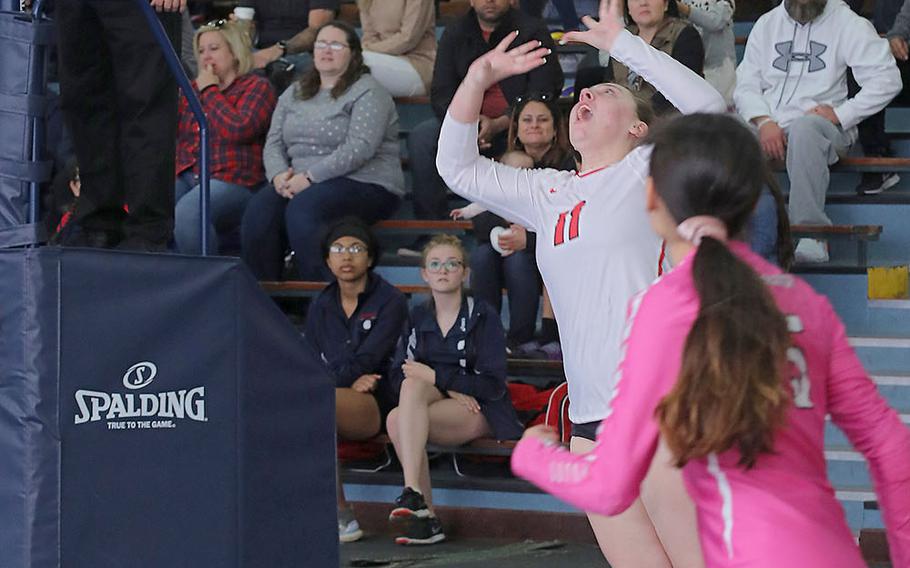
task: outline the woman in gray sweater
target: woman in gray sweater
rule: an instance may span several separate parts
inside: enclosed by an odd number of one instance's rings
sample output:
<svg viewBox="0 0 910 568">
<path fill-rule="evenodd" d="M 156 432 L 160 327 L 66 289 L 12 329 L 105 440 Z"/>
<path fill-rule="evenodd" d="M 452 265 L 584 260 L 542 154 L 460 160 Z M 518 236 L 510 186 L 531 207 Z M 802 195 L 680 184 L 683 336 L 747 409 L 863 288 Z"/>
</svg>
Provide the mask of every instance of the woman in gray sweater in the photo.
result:
<svg viewBox="0 0 910 568">
<path fill-rule="evenodd" d="M 264 149 L 264 166 L 271 186 L 256 194 L 249 203 L 242 222 L 242 256 L 259 280 L 279 280 L 283 259 L 288 245 L 295 251 L 300 278 L 310 280 L 323 279 L 324 264 L 319 247 L 321 232 L 326 225 L 345 216 L 356 216 L 371 224 L 394 214 L 405 190 L 399 158 L 398 117 L 391 95 L 373 79 L 364 63 L 359 38 L 350 26 L 334 20 L 319 29 L 314 46 L 314 67 L 279 97 Z"/>
</svg>

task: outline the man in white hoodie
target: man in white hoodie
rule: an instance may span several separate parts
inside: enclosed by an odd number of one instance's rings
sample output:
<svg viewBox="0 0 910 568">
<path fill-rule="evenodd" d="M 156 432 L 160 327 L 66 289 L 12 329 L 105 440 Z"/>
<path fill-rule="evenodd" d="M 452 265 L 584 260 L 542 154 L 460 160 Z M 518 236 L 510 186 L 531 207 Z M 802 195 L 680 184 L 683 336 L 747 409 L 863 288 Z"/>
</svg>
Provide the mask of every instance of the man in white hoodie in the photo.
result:
<svg viewBox="0 0 910 568">
<path fill-rule="evenodd" d="M 858 123 L 885 107 L 900 90 L 902 82 L 887 40 L 879 37 L 870 22 L 858 16 L 841 0 L 786 0 L 761 17 L 751 31 L 742 63 L 738 67 L 734 100 L 739 114 L 756 127 L 763 148 L 770 159 L 785 160 L 790 183 L 790 217 L 793 224 L 830 225 L 831 221 L 824 211 L 825 196 L 829 183 L 829 166 L 837 161 L 856 140 Z M 796 258 L 798 262 L 826 262 L 828 258 L 827 242 L 813 239 L 801 239 L 797 245 Z M 846 72 L 850 67 L 861 89 L 854 97 L 848 99 Z"/>
</svg>

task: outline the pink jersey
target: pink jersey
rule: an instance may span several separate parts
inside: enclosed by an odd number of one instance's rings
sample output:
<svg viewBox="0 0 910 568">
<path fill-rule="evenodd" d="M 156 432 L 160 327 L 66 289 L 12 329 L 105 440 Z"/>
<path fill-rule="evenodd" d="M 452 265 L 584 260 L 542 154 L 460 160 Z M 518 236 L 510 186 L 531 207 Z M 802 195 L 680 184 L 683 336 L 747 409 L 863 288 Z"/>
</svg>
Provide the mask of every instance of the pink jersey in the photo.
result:
<svg viewBox="0 0 910 568">
<path fill-rule="evenodd" d="M 866 567 L 826 474 L 823 437 L 827 413 L 868 461 L 887 531 L 894 567 L 910 567 L 910 432 L 879 394 L 848 343 L 844 327 L 826 299 L 796 277 L 784 273 L 748 250 L 743 243 L 730 243 L 731 250 L 763 276 L 780 309 L 786 314 L 794 343 L 790 350 L 792 403 L 787 415 L 787 426 L 776 434 L 773 454 L 762 454 L 750 471 L 738 466 L 739 451 L 733 450 L 689 462 L 682 470 L 686 489 L 696 503 L 701 544 L 707 567 L 841 568 Z M 659 430 L 653 413 L 659 401 L 670 391 L 678 376 L 685 341 L 699 310 L 699 299 L 692 280 L 692 252 L 679 266 L 633 300 L 623 345 L 624 359 L 618 370 L 610 412 L 601 427 L 594 451 L 578 456 L 557 445 L 548 445 L 535 438 L 521 440 L 512 457 L 512 471 L 558 497 L 586 511 L 613 516 L 627 509 L 636 500 L 658 444 Z"/>
</svg>

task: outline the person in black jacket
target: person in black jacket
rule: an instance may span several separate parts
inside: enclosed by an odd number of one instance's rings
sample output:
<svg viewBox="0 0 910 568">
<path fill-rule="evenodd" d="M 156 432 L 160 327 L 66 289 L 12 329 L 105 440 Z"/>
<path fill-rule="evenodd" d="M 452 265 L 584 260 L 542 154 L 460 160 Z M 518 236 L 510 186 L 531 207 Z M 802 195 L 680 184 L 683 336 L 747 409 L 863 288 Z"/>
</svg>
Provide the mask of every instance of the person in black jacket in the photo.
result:
<svg viewBox="0 0 910 568">
<path fill-rule="evenodd" d="M 627 18 L 630 22 L 626 28 L 656 49 L 666 53 L 693 71 L 703 76 L 705 51 L 701 37 L 696 29 L 686 21 L 680 18 L 676 0 L 627 0 Z M 651 85 L 640 76 L 632 72 L 623 64 L 609 57 L 609 53 L 600 51 L 600 61 L 605 67 L 582 68 L 578 70 L 575 86 L 576 100 L 582 88 L 605 82 L 613 82 L 623 86 L 642 96 L 650 99 L 655 112 L 659 116 L 675 110 L 671 103 Z"/>
<path fill-rule="evenodd" d="M 387 429 L 403 468 L 405 486 L 389 519 L 411 519 L 405 533 L 396 539 L 397 544 L 432 544 L 445 539 L 441 525 L 432 508 L 428 460 L 425 449 L 427 442 L 451 446 L 461 445 L 481 437 L 492 436 L 498 439 L 515 439 L 524 431 L 511 402 L 506 384 L 506 363 L 504 331 L 498 313 L 485 303 L 463 293 L 463 284 L 468 275 L 463 246 L 455 236 L 439 235 L 432 239 L 424 250 L 421 274 L 431 289 L 432 297 L 429 302 L 412 309 L 409 329 L 400 341 L 393 370 L 394 381 L 400 385 L 399 406 L 388 415 Z"/>
<path fill-rule="evenodd" d="M 439 41 L 430 94 L 431 102 L 435 116 L 412 129 L 407 141 L 413 181 L 415 216 L 419 219 L 445 219 L 448 212 L 446 200 L 446 186 L 436 171 L 435 159 L 440 128 L 449 104 L 472 62 L 495 46 L 511 31 L 519 30 L 520 42 L 536 39 L 555 51 L 555 47 L 544 22 L 512 8 L 509 0 L 471 0 L 472 10 L 448 26 Z M 563 85 L 563 74 L 555 53 L 544 65 L 526 74 L 508 77 L 485 93 L 478 140 L 481 151 L 491 157 L 498 157 L 506 149 L 506 134 L 509 124 L 509 108 L 516 98 L 525 93 L 549 93 L 558 97 Z M 400 254 L 419 256 L 419 245 L 415 248 L 401 249 Z"/>
<path fill-rule="evenodd" d="M 336 424 L 339 437 L 346 440 L 366 440 L 378 434 L 387 415 L 397 404 L 397 391 L 390 382 L 390 363 L 397 342 L 407 322 L 407 300 L 401 292 L 371 270 L 379 257 L 377 241 L 367 225 L 357 219 L 347 218 L 330 227 L 322 246 L 326 263 L 336 279 L 313 302 L 307 315 L 304 335 L 336 382 Z M 338 481 L 339 537 L 343 543 L 359 539 L 362 533 L 350 507 L 345 500 L 342 484 Z"/>
</svg>

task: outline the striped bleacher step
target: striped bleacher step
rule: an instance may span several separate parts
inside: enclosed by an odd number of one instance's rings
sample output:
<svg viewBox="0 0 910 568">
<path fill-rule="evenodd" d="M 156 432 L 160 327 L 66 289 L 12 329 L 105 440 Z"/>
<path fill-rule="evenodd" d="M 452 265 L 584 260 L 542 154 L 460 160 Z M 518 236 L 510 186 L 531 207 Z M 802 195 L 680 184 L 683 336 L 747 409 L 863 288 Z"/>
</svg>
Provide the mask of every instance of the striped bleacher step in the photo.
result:
<svg viewBox="0 0 910 568">
<path fill-rule="evenodd" d="M 910 337 L 886 336 L 858 336 L 848 338 L 850 345 L 855 348 L 860 348 L 864 347 L 871 348 L 885 348 L 906 349 L 910 348 Z M 899 376 L 893 376 L 892 379 L 897 380 Z"/>
</svg>

